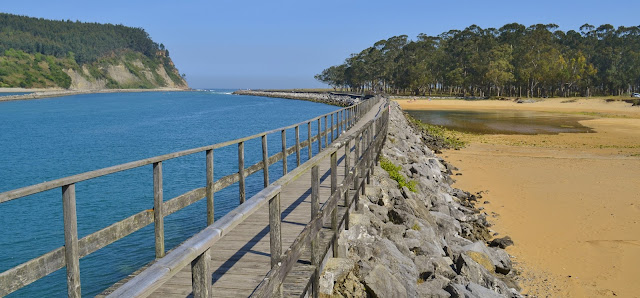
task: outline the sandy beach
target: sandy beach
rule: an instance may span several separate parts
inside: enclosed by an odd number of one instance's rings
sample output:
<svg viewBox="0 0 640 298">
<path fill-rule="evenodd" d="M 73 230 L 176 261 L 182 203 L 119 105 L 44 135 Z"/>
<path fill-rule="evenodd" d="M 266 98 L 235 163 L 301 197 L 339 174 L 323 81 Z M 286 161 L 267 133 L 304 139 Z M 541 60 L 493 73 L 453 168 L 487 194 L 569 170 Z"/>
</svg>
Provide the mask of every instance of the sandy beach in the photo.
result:
<svg viewBox="0 0 640 298">
<path fill-rule="evenodd" d="M 142 89 L 120 89 L 74 90 L 51 88 L 0 88 L 0 102 L 4 101 L 37 99 L 58 97 L 82 94 L 105 93 L 139 92 L 178 91 L 188 91 L 189 89 L 162 87 L 164 88 Z M 2 96 L 2 93 L 12 93 L 15 92 L 29 92 L 29 94 L 19 95 Z"/>
<path fill-rule="evenodd" d="M 579 122 L 583 125 L 592 128 L 596 133 L 570 133 L 554 135 L 462 135 L 470 144 L 460 151 L 449 150 L 443 153 L 444 158 L 459 168 L 460 175 L 454 176 L 457 181 L 454 186 L 472 192 L 482 192 L 483 198 L 478 202 L 492 218 L 493 230 L 500 237 L 510 235 L 516 244 L 506 249 L 514 258 L 521 273 L 520 282 L 524 293 L 539 297 L 600 297 L 605 296 L 640 297 L 640 283 L 636 282 L 640 274 L 640 161 L 640 108 L 624 102 L 608 102 L 598 99 L 578 99 L 570 102 L 566 99 L 548 99 L 540 102 L 521 104 L 509 101 L 420 100 L 411 102 L 404 100 L 398 101 L 404 109 L 465 110 L 524 110 L 586 115 L 591 118 Z"/>
</svg>

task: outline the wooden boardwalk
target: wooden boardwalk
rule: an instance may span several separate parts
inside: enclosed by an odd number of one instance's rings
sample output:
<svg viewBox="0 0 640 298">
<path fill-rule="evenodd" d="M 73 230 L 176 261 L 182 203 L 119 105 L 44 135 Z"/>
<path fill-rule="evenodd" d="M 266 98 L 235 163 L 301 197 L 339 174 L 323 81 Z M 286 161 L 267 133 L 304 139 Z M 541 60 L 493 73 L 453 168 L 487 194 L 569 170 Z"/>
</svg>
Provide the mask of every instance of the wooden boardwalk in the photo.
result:
<svg viewBox="0 0 640 298">
<path fill-rule="evenodd" d="M 211 252 L 211 267 L 213 287 L 213 297 L 249 297 L 262 281 L 271 268 L 269 225 L 269 208 L 261 208 L 233 229 L 213 246 Z M 295 181 L 282 188 L 280 196 L 282 219 L 281 231 L 283 251 L 287 249 L 309 222 L 311 218 L 311 171 L 307 171 Z M 283 285 L 284 296 L 299 297 L 305 293 L 310 285 L 310 278 L 314 269 L 310 261 L 310 245 L 306 246 L 300 258 L 287 277 Z M 186 266 L 150 296 L 157 297 L 187 297 L 192 295 L 192 281 L 191 266 Z M 319 202 L 321 207 L 331 194 L 330 159 L 326 158 L 318 165 L 320 177 Z M 330 224 L 325 222 L 320 234 L 321 243 L 320 247 L 322 257 L 330 247 L 331 239 Z M 379 105 L 373 108 L 346 133 L 360 129 L 364 123 L 377 116 L 384 104 L 382 100 Z M 343 147 L 337 155 L 338 165 L 337 169 L 338 183 L 345 178 L 345 151 Z M 146 268 L 142 268 L 105 291 L 102 295 L 107 295 Z M 352 167 L 355 159 L 354 147 L 352 143 L 349 154 Z M 342 201 L 338 208 L 340 217 L 346 210 Z"/>
</svg>

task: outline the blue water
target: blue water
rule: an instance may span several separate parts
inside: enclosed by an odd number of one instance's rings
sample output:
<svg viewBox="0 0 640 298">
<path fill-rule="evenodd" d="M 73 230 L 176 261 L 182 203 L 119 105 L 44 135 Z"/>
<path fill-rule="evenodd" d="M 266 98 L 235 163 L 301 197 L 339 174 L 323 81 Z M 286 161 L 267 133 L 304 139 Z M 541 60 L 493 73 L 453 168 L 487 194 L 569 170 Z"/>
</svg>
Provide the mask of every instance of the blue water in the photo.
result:
<svg viewBox="0 0 640 298">
<path fill-rule="evenodd" d="M 87 171 L 177 151 L 221 142 L 300 122 L 337 109 L 333 106 L 296 100 L 230 95 L 230 89 L 216 91 L 131 93 L 78 95 L 59 98 L 24 101 L 0 102 L 0 192 L 6 191 Z M 64 245 L 61 192 L 60 188 L 0 204 L 0 272 Z M 141 211 L 153 208 L 153 186 L 152 165 L 77 183 L 76 190 L 79 237 L 85 236 Z M 82 291 L 84 296 L 96 295 L 154 258 L 153 224 L 80 260 Z M 163 162 L 163 181 L 165 201 L 185 192 L 205 185 L 205 152 Z M 202 200 L 165 218 L 166 248 L 171 249 L 206 226 L 206 203 Z M 66 272 L 64 268 L 10 295 L 17 297 L 66 297 Z M 214 177 L 219 178 L 237 171 L 237 145 L 214 151 Z M 238 187 L 234 185 L 217 193 L 215 197 L 216 219 L 238 205 Z M 261 160 L 261 144 L 258 138 L 245 144 L 245 167 Z M 262 171 L 247 179 L 247 199 L 262 188 Z M 270 156 L 281 150 L 280 134 L 268 135 Z M 282 168 L 280 162 L 269 169 L 272 182 L 281 176 Z M 289 147 L 295 143 L 294 132 L 292 128 L 287 135 Z M 307 129 L 305 124 L 300 130 L 300 140 L 307 140 Z M 295 165 L 295 155 L 288 160 L 289 168 Z M 302 150 L 303 161 L 307 159 L 307 150 Z M 316 123 L 312 122 L 312 132 L 317 133 Z"/>
</svg>

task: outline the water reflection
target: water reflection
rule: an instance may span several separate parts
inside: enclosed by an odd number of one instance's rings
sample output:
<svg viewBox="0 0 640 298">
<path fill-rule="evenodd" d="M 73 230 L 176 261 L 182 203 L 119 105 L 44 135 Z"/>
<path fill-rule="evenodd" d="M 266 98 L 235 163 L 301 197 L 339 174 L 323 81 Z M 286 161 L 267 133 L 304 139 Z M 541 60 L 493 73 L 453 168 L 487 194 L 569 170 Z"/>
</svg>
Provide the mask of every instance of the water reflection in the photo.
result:
<svg viewBox="0 0 640 298">
<path fill-rule="evenodd" d="M 529 111 L 502 110 L 498 111 L 475 111 L 453 110 L 408 110 L 407 112 L 415 118 L 423 122 L 446 127 L 454 130 L 471 133 L 482 134 L 525 134 L 529 135 L 538 134 L 581 133 L 594 132 L 588 127 L 582 125 L 577 121 L 592 119 L 588 117 L 571 115 Z"/>
</svg>

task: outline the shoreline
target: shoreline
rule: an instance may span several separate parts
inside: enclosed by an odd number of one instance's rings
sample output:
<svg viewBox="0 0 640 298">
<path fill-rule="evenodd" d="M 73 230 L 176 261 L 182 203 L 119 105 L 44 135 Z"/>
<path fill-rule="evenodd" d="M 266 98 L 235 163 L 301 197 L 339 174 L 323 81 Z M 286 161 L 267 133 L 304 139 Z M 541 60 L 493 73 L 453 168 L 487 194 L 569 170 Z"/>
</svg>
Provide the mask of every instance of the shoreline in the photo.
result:
<svg viewBox="0 0 640 298">
<path fill-rule="evenodd" d="M 350 106 L 359 103 L 363 99 L 363 96 L 338 93 L 337 95 L 329 92 L 317 92 L 283 91 L 255 90 L 236 90 L 231 94 L 241 95 L 258 96 L 289 99 L 296 100 L 301 100 L 322 103 L 342 107 Z M 364 99 L 368 99 L 365 96 Z"/>
<path fill-rule="evenodd" d="M 85 90 L 48 89 L 36 88 L 0 88 L 0 102 L 23 100 L 39 99 L 60 97 L 84 94 L 113 93 L 123 93 L 146 92 L 176 92 L 189 91 L 193 89 L 173 88 L 165 88 L 141 89 L 107 89 Z M 33 92 L 28 94 L 18 95 L 2 96 L 2 93 L 12 93 L 15 92 Z"/>
<path fill-rule="evenodd" d="M 450 101 L 444 100 L 400 102 L 404 109 L 462 110 L 480 111 L 491 110 L 525 110 L 573 114 L 578 113 L 592 115 L 594 119 L 579 121 L 583 125 L 592 128 L 596 133 L 563 133 L 556 135 L 461 135 L 470 142 L 466 148 L 459 150 L 445 150 L 443 155 L 447 161 L 458 167 L 455 186 L 473 192 L 482 192 L 485 211 L 491 216 L 492 229 L 501 236 L 510 235 L 516 244 L 506 250 L 516 257 L 516 267 L 521 271 L 520 282 L 524 294 L 539 296 L 583 297 L 588 296 L 612 296 L 633 297 L 640 291 L 640 287 L 633 279 L 640 275 L 640 270 L 632 265 L 640 263 L 640 206 L 639 200 L 640 188 L 637 179 L 640 167 L 640 108 L 629 104 L 592 99 L 581 99 L 570 102 L 560 99 L 551 99 L 534 103 L 521 104 L 497 101 Z"/>
<path fill-rule="evenodd" d="M 575 114 L 583 114 L 604 117 L 633 118 L 640 118 L 640 106 L 632 106 L 632 104 L 622 101 L 611 101 L 609 102 L 605 99 L 599 99 L 593 98 L 587 99 L 583 98 L 579 99 L 551 98 L 529 103 L 518 103 L 511 101 L 489 100 L 481 100 L 473 101 L 444 99 L 442 100 L 422 100 L 412 101 L 404 99 L 393 100 L 399 103 L 403 110 L 427 110 L 431 109 L 438 110 L 476 110 L 480 111 L 491 110 L 519 110 Z"/>
<path fill-rule="evenodd" d="M 337 240 L 338 254 L 328 259 L 320 278 L 319 287 L 320 296 L 330 297 L 521 297 L 512 265 L 512 259 L 503 248 L 510 245 L 506 239 L 496 239 L 490 243 L 489 225 L 476 196 L 462 189 L 452 187 L 452 165 L 434 153 L 424 140 L 425 132 L 414 128 L 396 103 L 392 102 L 389 107 L 389 115 L 386 133 L 380 154 L 379 165 L 375 165 L 365 180 L 371 180 L 356 202 L 357 206 L 349 216 L 349 227 L 341 232 Z"/>
</svg>

